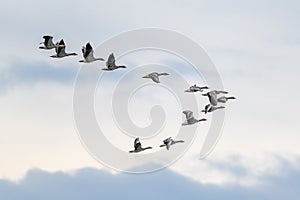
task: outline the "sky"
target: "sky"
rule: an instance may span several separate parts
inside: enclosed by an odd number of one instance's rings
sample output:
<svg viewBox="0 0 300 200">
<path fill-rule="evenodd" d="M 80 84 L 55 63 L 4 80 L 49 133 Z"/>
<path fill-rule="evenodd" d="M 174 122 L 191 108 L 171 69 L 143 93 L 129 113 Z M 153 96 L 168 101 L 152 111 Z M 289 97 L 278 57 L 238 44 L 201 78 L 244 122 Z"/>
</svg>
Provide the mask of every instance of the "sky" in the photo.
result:
<svg viewBox="0 0 300 200">
<path fill-rule="evenodd" d="M 4 48 L 0 48 L 0 156 L 2 160 L 0 168 L 0 198 L 7 199 L 94 199 L 104 197 L 113 199 L 130 198 L 137 194 L 147 199 L 173 198 L 206 199 L 299 199 L 300 148 L 298 92 L 299 79 L 300 25 L 300 2 L 291 0 L 217 1 L 175 1 L 167 0 L 158 2 L 140 1 L 88 1 L 84 2 L 64 1 L 0 1 L 1 43 Z M 151 173 L 135 175 L 120 172 L 103 165 L 91 156 L 78 137 L 74 121 L 73 100 L 74 83 L 81 66 L 78 62 L 81 58 L 81 46 L 90 41 L 94 47 L 119 34 L 128 31 L 147 27 L 152 27 L 172 30 L 187 36 L 200 45 L 206 52 L 216 67 L 222 79 L 224 88 L 238 99 L 226 104 L 225 121 L 222 128 L 222 135 L 212 153 L 205 160 L 199 160 L 199 154 L 209 125 L 199 125 L 199 134 L 188 150 L 174 163 L 165 169 Z M 145 144 L 159 141 L 177 128 L 184 116 L 172 114 L 182 112 L 176 106 L 176 99 L 161 88 L 150 100 L 146 94 L 154 91 L 150 86 L 145 92 L 140 93 L 129 102 L 129 113 L 133 121 L 142 127 L 152 122 L 149 117 L 150 107 L 159 102 L 167 111 L 168 121 L 159 135 L 150 142 L 145 139 Z M 132 148 L 131 138 L 121 134 L 111 118 L 106 118 L 107 107 L 102 102 L 108 102 L 109 88 L 105 90 L 97 90 L 95 95 L 97 120 L 102 124 L 109 141 L 118 140 L 114 145 L 124 151 Z M 134 53 L 119 59 L 120 63 L 137 66 L 143 62 L 156 63 L 173 66 L 179 70 L 189 66 L 178 59 L 160 52 L 147 51 Z M 48 58 L 54 51 L 43 51 L 38 48 L 44 34 L 53 35 L 55 41 L 63 38 L 67 45 L 67 52 L 77 52 L 79 56 L 60 59 Z M 106 85 L 123 76 L 123 72 L 118 72 L 113 76 L 104 76 L 103 80 Z M 188 70 L 184 76 L 192 83 L 195 77 Z M 169 81 L 169 77 L 164 77 L 162 83 Z M 204 79 L 198 84 L 204 84 Z M 144 104 L 147 99 L 150 103 Z M 206 103 L 201 100 L 199 104 Z"/>
</svg>

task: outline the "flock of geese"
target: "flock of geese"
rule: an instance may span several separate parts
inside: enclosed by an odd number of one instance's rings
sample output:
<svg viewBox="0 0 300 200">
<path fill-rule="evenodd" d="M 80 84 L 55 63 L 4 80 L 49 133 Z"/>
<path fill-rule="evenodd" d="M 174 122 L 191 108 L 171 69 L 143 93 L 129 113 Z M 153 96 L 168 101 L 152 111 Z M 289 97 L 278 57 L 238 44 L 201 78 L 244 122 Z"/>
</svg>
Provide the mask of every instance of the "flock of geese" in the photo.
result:
<svg viewBox="0 0 300 200">
<path fill-rule="evenodd" d="M 202 96 L 207 96 L 209 101 L 209 105 L 208 103 L 201 112 L 207 113 L 212 112 L 219 109 L 224 109 L 224 106 L 218 106 L 219 103 L 225 103 L 229 100 L 237 98 L 230 96 L 228 97 L 224 95 L 229 93 L 225 91 L 212 90 L 202 94 Z M 63 39 L 56 43 L 53 42 L 53 37 L 48 35 L 43 36 L 44 41 L 39 44 L 43 44 L 38 48 L 48 50 L 55 49 L 56 54 L 49 57 L 56 58 L 61 58 L 69 56 L 77 56 L 77 53 L 66 53 L 65 49 L 66 47 L 65 43 Z M 80 63 L 91 63 L 95 61 L 106 61 L 102 58 L 98 58 L 94 57 L 94 52 L 93 48 L 89 42 L 84 46 L 82 48 L 83 60 L 79 60 Z M 192 125 L 202 121 L 208 121 L 205 118 L 197 119 L 193 116 L 193 112 L 189 110 L 184 110 L 182 113 L 185 115 L 186 119 L 182 124 L 182 126 Z M 106 67 L 101 70 L 107 71 L 111 71 L 115 70 L 119 68 L 128 68 L 123 65 L 116 65 L 115 60 L 114 54 L 112 52 L 108 58 L 106 62 Z M 152 149 L 152 147 L 142 147 L 139 137 L 134 140 L 134 150 L 129 151 L 129 153 L 138 153 L 144 151 L 148 149 Z M 165 147 L 168 151 L 172 145 L 179 143 L 183 143 L 183 140 L 175 140 L 171 137 L 163 140 L 163 144 L 158 147 Z M 156 83 L 160 83 L 159 76 L 170 75 L 167 73 L 163 73 L 153 72 L 141 77 L 152 79 L 152 81 Z M 209 89 L 207 86 L 200 87 L 195 84 L 191 86 L 186 90 L 184 92 L 194 93 L 199 92 L 203 92 Z M 222 96 L 218 96 L 224 94 Z"/>
</svg>

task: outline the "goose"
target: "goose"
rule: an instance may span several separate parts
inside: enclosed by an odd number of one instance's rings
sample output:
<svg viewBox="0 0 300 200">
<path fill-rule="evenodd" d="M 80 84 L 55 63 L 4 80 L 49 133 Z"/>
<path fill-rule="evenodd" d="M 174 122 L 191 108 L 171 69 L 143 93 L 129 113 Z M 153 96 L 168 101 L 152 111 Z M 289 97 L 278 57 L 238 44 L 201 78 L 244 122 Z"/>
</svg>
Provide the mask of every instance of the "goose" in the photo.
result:
<svg viewBox="0 0 300 200">
<path fill-rule="evenodd" d="M 113 53 L 111 53 L 108 58 L 107 62 L 106 63 L 106 67 L 108 68 L 103 68 L 102 70 L 108 71 L 112 71 L 119 68 L 126 68 L 126 66 L 117 66 L 115 63 L 115 58 Z"/>
<path fill-rule="evenodd" d="M 48 50 L 55 48 L 56 46 L 53 42 L 53 36 L 52 36 L 47 35 L 43 36 L 44 41 L 39 44 L 43 44 L 45 46 L 41 46 L 38 48 Z"/>
<path fill-rule="evenodd" d="M 90 43 L 89 42 L 86 44 L 87 45 L 82 47 L 82 51 L 84 59 L 85 60 L 81 60 L 78 62 L 89 63 L 90 63 L 98 60 L 103 61 L 105 60 L 102 58 L 95 58 L 93 54 L 94 54 L 94 51 Z"/>
<path fill-rule="evenodd" d="M 183 92 L 198 92 L 198 91 L 202 92 L 204 88 L 205 89 L 210 89 L 206 86 L 200 87 L 195 84 L 195 85 L 190 86 L 189 89 L 188 89 Z"/>
<path fill-rule="evenodd" d="M 55 48 L 56 54 L 49 57 L 58 58 L 62 58 L 68 56 L 75 56 L 78 54 L 74 53 L 66 53 L 65 50 L 65 44 L 63 40 L 63 38 L 59 43 L 55 44 L 57 45 Z"/>
<path fill-rule="evenodd" d="M 224 97 L 220 97 L 216 100 L 221 103 L 225 103 L 230 99 L 236 99 L 236 98 L 232 96 L 233 97 L 228 97 L 222 96 Z"/>
<path fill-rule="evenodd" d="M 206 114 L 209 112 L 212 112 L 218 109 L 222 109 L 226 107 L 222 106 L 220 106 L 216 107 L 218 106 L 213 106 L 210 104 L 209 104 L 205 106 L 204 110 L 200 111 L 203 112 Z"/>
<path fill-rule="evenodd" d="M 160 83 L 159 78 L 159 76 L 164 75 L 170 75 L 167 73 L 161 73 L 153 72 L 147 75 L 142 77 L 143 78 L 150 78 L 156 83 Z"/>
<path fill-rule="evenodd" d="M 213 90 L 205 94 L 201 94 L 204 96 L 208 96 L 209 100 L 211 105 L 216 106 L 218 104 L 217 95 L 223 93 L 221 94 L 225 94 L 229 93 L 225 91 L 221 91 Z"/>
<path fill-rule="evenodd" d="M 171 138 L 173 137 L 170 137 L 164 140 L 163 141 L 163 145 L 160 145 L 160 147 L 162 147 L 166 146 L 167 150 L 169 150 L 170 146 L 175 144 L 177 143 L 181 143 L 185 142 L 182 140 L 178 140 L 176 141 Z"/>
<path fill-rule="evenodd" d="M 186 115 L 186 120 L 183 124 L 182 122 L 182 126 L 189 125 L 191 125 L 197 123 L 201 121 L 205 121 L 208 120 L 204 118 L 202 119 L 195 119 L 193 115 L 193 112 L 188 110 L 184 110 L 186 111 L 182 111 L 184 112 L 182 113 Z"/>
<path fill-rule="evenodd" d="M 143 148 L 140 142 L 139 138 L 136 138 L 134 142 L 134 150 L 129 151 L 129 153 L 137 153 L 148 149 L 152 149 L 152 147 L 149 147 Z"/>
</svg>

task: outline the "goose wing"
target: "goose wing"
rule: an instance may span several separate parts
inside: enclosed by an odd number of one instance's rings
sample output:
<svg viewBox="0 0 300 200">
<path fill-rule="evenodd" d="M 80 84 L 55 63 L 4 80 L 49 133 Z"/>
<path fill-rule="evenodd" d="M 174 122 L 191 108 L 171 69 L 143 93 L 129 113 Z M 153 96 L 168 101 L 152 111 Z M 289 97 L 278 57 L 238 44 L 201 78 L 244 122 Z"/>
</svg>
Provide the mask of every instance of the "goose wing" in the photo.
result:
<svg viewBox="0 0 300 200">
<path fill-rule="evenodd" d="M 63 40 L 63 38 L 59 43 L 57 47 L 56 48 L 57 55 L 65 54 L 65 44 Z"/>
<path fill-rule="evenodd" d="M 172 137 L 170 137 L 164 140 L 163 141 L 164 145 L 165 144 L 169 143 L 172 139 Z"/>
<path fill-rule="evenodd" d="M 215 106 L 218 104 L 217 97 L 217 93 L 213 91 L 214 92 L 209 92 L 208 94 L 210 95 L 208 95 L 210 103 Z"/>
<path fill-rule="evenodd" d="M 83 55 L 85 58 L 86 47 L 84 46 L 83 45 L 82 50 Z"/>
<path fill-rule="evenodd" d="M 210 109 L 208 108 L 211 107 L 211 104 L 207 104 L 205 107 L 205 111 L 206 110 Z"/>
<path fill-rule="evenodd" d="M 139 138 L 136 138 L 134 142 L 134 148 L 137 149 L 141 148 L 141 144 Z"/>
<path fill-rule="evenodd" d="M 115 66 L 115 58 L 113 53 L 111 53 L 108 58 L 107 63 L 106 61 L 106 65 L 109 69 L 109 67 Z"/>
<path fill-rule="evenodd" d="M 160 83 L 159 78 L 157 75 L 153 74 L 150 75 L 150 76 L 153 81 L 157 83 Z"/>
<path fill-rule="evenodd" d="M 184 110 L 186 111 L 182 111 L 184 112 L 182 113 L 186 115 L 186 119 L 188 120 L 192 118 L 193 118 L 193 112 L 188 110 Z"/>
<path fill-rule="evenodd" d="M 46 35 L 47 36 L 43 36 L 44 41 L 44 45 L 47 46 L 54 45 L 52 39 L 54 38 L 52 36 Z"/>
<path fill-rule="evenodd" d="M 219 97 L 217 100 L 217 101 L 222 103 L 226 103 L 227 100 L 225 96 L 221 96 L 223 97 Z"/>
<path fill-rule="evenodd" d="M 89 57 L 93 57 L 93 49 L 90 43 L 87 43 L 85 48 L 84 57 L 85 58 Z"/>
</svg>

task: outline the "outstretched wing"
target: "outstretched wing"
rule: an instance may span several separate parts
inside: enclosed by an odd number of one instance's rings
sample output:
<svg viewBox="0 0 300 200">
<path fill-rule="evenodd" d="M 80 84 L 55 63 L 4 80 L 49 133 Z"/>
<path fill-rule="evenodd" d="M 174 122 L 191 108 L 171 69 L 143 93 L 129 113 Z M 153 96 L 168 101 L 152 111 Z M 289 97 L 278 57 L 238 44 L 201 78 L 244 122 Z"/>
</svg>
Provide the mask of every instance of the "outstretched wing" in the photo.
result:
<svg viewBox="0 0 300 200">
<path fill-rule="evenodd" d="M 85 58 L 85 55 L 86 49 L 84 45 L 82 48 L 83 57 L 84 56 Z"/>
<path fill-rule="evenodd" d="M 172 140 L 172 137 L 170 137 L 164 140 L 163 141 L 164 144 L 166 144 Z"/>
<path fill-rule="evenodd" d="M 206 112 L 207 111 L 207 109 L 208 111 L 211 106 L 211 104 L 207 104 L 205 107 Z"/>
<path fill-rule="evenodd" d="M 217 97 L 217 93 L 213 91 L 214 92 L 209 92 L 209 95 L 208 95 L 210 103 L 214 106 L 216 106 L 218 104 Z"/>
<path fill-rule="evenodd" d="M 151 78 L 154 82 L 159 83 L 160 83 L 159 78 L 157 75 L 153 74 L 149 76 L 151 77 Z"/>
<path fill-rule="evenodd" d="M 184 111 L 183 110 L 183 114 L 187 115 L 186 116 L 187 121 L 188 120 L 192 118 L 193 118 L 193 112 L 188 110 Z"/>
<path fill-rule="evenodd" d="M 45 36 L 43 36 L 45 46 L 47 46 L 50 40 L 52 43 L 52 38 L 54 37 L 47 35 Z"/>
<path fill-rule="evenodd" d="M 141 148 L 141 144 L 139 138 L 136 138 L 134 142 L 134 148 L 136 149 Z"/>
<path fill-rule="evenodd" d="M 90 43 L 87 43 L 85 49 L 84 57 L 87 58 L 89 56 L 93 56 L 93 49 Z"/>
<path fill-rule="evenodd" d="M 225 96 L 221 96 L 223 97 L 220 97 L 216 100 L 221 103 L 226 103 L 227 100 Z"/>
<path fill-rule="evenodd" d="M 56 48 L 57 55 L 60 55 L 61 53 L 65 53 L 65 44 L 63 40 L 63 38 L 59 43 L 57 47 Z"/>
<path fill-rule="evenodd" d="M 115 58 L 113 53 L 111 53 L 108 58 L 107 63 L 106 61 L 106 65 L 108 68 L 112 66 L 115 66 Z"/>
</svg>

